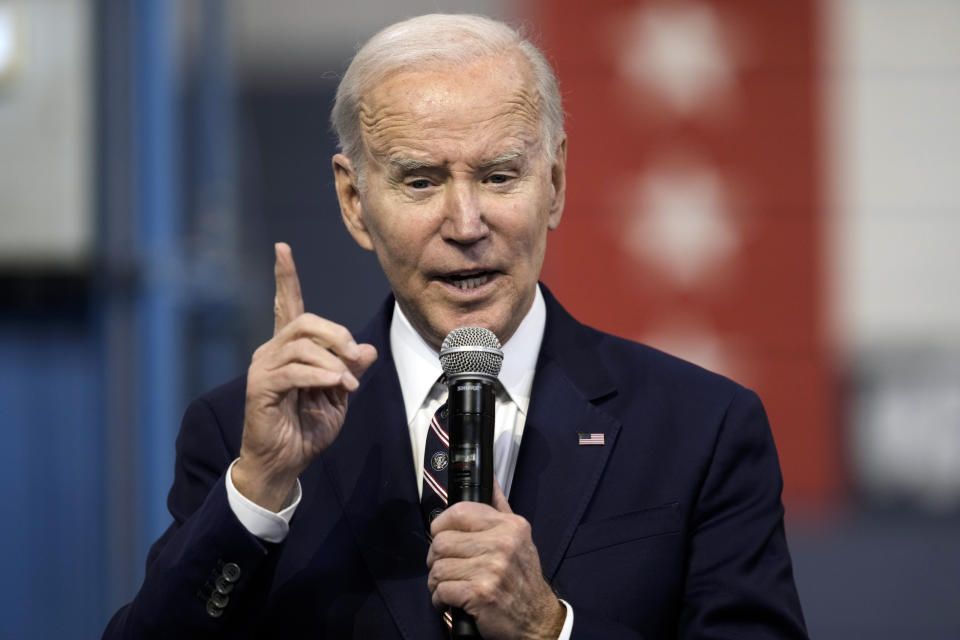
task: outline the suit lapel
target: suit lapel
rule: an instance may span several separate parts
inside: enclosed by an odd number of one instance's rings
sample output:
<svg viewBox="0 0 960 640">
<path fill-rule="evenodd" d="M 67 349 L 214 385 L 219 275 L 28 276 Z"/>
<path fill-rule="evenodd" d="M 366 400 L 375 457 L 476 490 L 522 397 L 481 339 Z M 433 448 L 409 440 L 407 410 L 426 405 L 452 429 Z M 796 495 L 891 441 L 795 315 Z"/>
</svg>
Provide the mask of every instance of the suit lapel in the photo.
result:
<svg viewBox="0 0 960 640">
<path fill-rule="evenodd" d="M 593 403 L 616 392 L 604 367 L 597 358 L 586 329 L 573 320 L 544 287 L 544 296 L 548 306 L 547 322 L 510 497 L 512 510 L 530 520 L 534 542 L 538 550 L 544 575 L 551 581 L 596 489 L 610 455 L 616 443 L 621 424 Z M 580 446 L 577 435 L 581 433 L 604 433 L 604 444 L 600 446 Z"/>
<path fill-rule="evenodd" d="M 323 455 L 323 462 L 365 562 L 376 582 L 378 589 L 398 627 L 407 639 L 443 637 L 439 613 L 432 607 L 426 583 L 427 571 L 425 562 L 429 545 L 421 518 L 409 437 L 400 389 L 387 338 L 393 297 L 373 324 L 375 330 L 357 338 L 373 343 L 378 350 L 378 360 L 361 380 L 361 387 L 350 397 L 350 405 L 342 431 L 334 443 Z"/>
</svg>

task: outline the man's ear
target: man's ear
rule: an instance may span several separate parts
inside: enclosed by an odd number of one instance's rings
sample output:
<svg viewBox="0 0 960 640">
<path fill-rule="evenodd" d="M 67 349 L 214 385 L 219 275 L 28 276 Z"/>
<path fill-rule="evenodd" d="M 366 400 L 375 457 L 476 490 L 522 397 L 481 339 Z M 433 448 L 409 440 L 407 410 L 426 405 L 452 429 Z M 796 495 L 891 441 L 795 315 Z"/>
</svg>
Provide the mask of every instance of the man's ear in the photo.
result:
<svg viewBox="0 0 960 640">
<path fill-rule="evenodd" d="M 357 172 L 348 158 L 342 154 L 335 154 L 332 159 L 332 165 L 335 181 L 335 187 L 343 220 L 350 234 L 361 247 L 368 250 L 373 250 L 373 245 L 369 232 L 365 226 Z"/>
<path fill-rule="evenodd" d="M 558 227 L 563 213 L 565 197 L 566 178 L 565 174 L 566 166 L 567 140 L 565 135 L 561 140 L 556 150 L 555 159 L 551 169 L 551 181 L 553 189 L 553 201 L 550 208 L 548 220 L 548 228 L 553 231 Z"/>
</svg>

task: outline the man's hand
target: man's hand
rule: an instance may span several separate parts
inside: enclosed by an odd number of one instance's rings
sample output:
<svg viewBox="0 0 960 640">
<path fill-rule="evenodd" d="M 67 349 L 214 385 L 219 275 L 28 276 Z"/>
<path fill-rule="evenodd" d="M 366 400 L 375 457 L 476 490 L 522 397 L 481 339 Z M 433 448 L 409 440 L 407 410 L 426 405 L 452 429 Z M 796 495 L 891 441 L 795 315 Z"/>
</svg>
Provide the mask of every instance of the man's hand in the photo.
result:
<svg viewBox="0 0 960 640">
<path fill-rule="evenodd" d="M 431 525 L 433 540 L 427 556 L 427 564 L 430 569 L 428 583 L 434 606 L 440 608 L 447 606 L 459 607 L 474 617 L 481 635 L 489 640 L 497 638 L 557 638 L 565 620 L 566 610 L 543 578 L 537 550 L 532 542 L 530 525 L 524 518 L 514 515 L 499 485 L 495 483 L 493 507 L 479 503 L 461 502 L 446 509 Z"/>
<path fill-rule="evenodd" d="M 289 245 L 278 243 L 275 248 L 276 295 L 274 305 L 275 328 L 273 338 L 255 351 L 248 371 L 244 427 L 240 456 L 232 472 L 233 483 L 244 496 L 267 509 L 278 511 L 294 486 L 298 475 L 335 440 L 344 421 L 349 393 L 357 389 L 359 377 L 378 357 L 375 348 L 368 344 L 356 344 L 347 328 L 311 314 L 305 314 L 299 281 Z"/>
</svg>

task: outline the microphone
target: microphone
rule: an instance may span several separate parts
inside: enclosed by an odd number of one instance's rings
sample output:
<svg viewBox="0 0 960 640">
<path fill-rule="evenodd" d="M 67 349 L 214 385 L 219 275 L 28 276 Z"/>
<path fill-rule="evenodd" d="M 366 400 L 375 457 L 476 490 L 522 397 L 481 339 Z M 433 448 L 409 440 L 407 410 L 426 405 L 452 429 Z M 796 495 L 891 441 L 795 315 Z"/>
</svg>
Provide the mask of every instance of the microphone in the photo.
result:
<svg viewBox="0 0 960 640">
<path fill-rule="evenodd" d="M 448 387 L 447 407 L 450 459 L 448 471 L 448 505 L 462 501 L 469 501 L 493 504 L 493 450 L 495 415 L 495 391 L 503 357 L 500 342 L 492 331 L 479 327 L 463 327 L 452 330 L 443 341 L 439 356 Z M 451 637 L 456 639 L 481 638 L 473 618 L 460 608 L 453 608 Z"/>
</svg>

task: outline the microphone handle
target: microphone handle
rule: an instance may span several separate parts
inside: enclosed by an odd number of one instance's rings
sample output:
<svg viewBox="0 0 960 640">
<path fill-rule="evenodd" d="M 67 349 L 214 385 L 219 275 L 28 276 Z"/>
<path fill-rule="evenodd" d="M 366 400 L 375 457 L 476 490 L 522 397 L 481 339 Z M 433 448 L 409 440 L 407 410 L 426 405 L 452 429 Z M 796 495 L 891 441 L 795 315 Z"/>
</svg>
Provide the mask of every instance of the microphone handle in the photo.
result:
<svg viewBox="0 0 960 640">
<path fill-rule="evenodd" d="M 452 626 L 450 632 L 450 636 L 452 640 L 465 640 L 482 639 L 473 617 L 460 608 L 452 608 Z"/>
<path fill-rule="evenodd" d="M 448 505 L 462 501 L 471 501 L 492 504 L 493 488 L 493 448 L 495 413 L 495 401 L 494 384 L 482 378 L 470 379 L 453 380 L 448 386 L 448 431 L 450 438 L 450 467 L 448 473 Z M 462 609 L 452 608 L 451 638 L 458 640 L 481 639 L 473 618 Z"/>
</svg>

